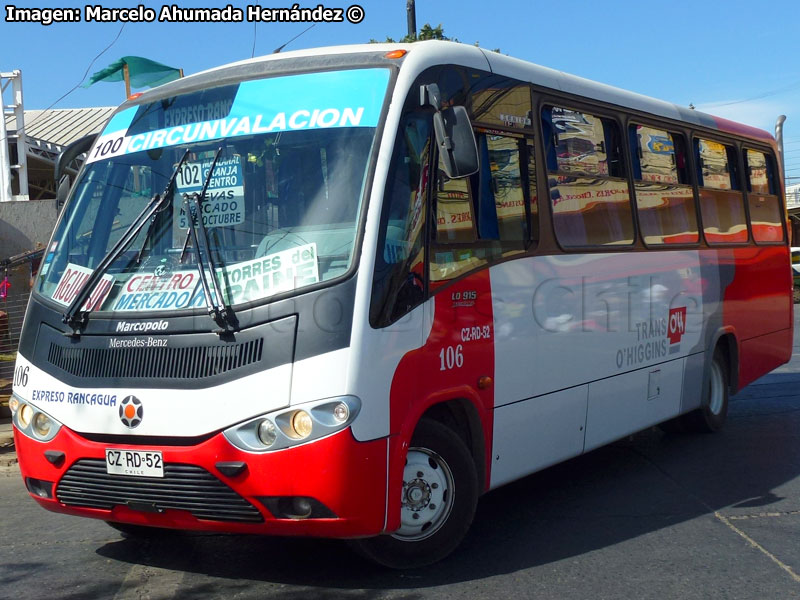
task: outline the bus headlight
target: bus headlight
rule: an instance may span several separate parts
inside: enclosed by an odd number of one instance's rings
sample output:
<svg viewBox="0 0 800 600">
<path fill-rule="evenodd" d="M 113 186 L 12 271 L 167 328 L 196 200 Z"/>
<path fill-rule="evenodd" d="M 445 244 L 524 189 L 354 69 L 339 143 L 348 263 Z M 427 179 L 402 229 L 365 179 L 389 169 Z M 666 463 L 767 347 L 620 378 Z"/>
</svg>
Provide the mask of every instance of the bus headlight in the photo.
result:
<svg viewBox="0 0 800 600">
<path fill-rule="evenodd" d="M 9 408 L 12 414 L 16 413 L 19 409 L 21 401 L 16 395 L 12 394 L 11 398 L 9 400 Z"/>
<path fill-rule="evenodd" d="M 33 417 L 33 408 L 28 404 L 22 404 L 20 409 L 18 412 L 19 417 L 19 421 L 24 428 L 28 427 Z"/>
<path fill-rule="evenodd" d="M 36 435 L 42 438 L 47 437 L 52 427 L 53 422 L 48 416 L 41 412 L 36 412 L 33 417 L 32 422 L 32 428 Z"/>
<path fill-rule="evenodd" d="M 269 419 L 265 419 L 258 425 L 258 437 L 264 446 L 268 448 L 274 445 L 278 437 L 278 431 L 274 424 Z"/>
<path fill-rule="evenodd" d="M 310 436 L 313 430 L 313 423 L 311 417 L 307 412 L 300 410 L 293 414 L 290 421 L 293 434 L 299 439 L 304 439 Z"/>
<path fill-rule="evenodd" d="M 46 442 L 52 440 L 59 431 L 62 425 L 52 417 L 30 404 L 20 398 L 17 398 L 17 407 L 12 416 L 13 422 L 18 431 L 28 437 L 38 441 Z"/>
<path fill-rule="evenodd" d="M 349 408 L 346 403 L 341 402 L 334 406 L 332 413 L 334 418 L 337 422 L 341 423 L 346 422 L 349 418 L 350 413 Z"/>
<path fill-rule="evenodd" d="M 250 452 L 258 452 L 275 451 L 322 438 L 342 430 L 351 425 L 358 414 L 361 404 L 360 399 L 354 396 L 341 396 L 308 403 L 298 406 L 287 408 L 254 418 L 227 429 L 223 433 L 228 441 L 237 448 Z"/>
</svg>

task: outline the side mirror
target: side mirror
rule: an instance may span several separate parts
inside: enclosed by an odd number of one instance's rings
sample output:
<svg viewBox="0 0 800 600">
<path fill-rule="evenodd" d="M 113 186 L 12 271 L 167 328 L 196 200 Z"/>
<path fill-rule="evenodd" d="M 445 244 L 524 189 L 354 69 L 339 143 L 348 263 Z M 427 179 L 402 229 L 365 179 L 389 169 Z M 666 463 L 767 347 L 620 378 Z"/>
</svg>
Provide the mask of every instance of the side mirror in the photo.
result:
<svg viewBox="0 0 800 600">
<path fill-rule="evenodd" d="M 479 167 L 477 145 L 466 108 L 462 106 L 456 106 L 443 109 L 434 114 L 433 121 L 437 143 L 445 172 L 452 179 L 467 177 L 477 172 Z"/>
<path fill-rule="evenodd" d="M 441 107 L 441 95 L 437 84 L 428 84 L 420 87 L 420 106 L 432 106 L 436 111 L 433 118 L 433 123 L 437 144 L 445 172 L 449 178 L 454 179 L 466 177 L 477 172 L 479 167 L 478 151 L 475 138 L 466 108 L 462 106 Z"/>
<path fill-rule="evenodd" d="M 68 195 L 72 181 L 66 171 L 69 165 L 80 155 L 90 150 L 99 134 L 95 133 L 83 137 L 66 146 L 56 159 L 54 171 L 54 179 L 58 184 L 56 198 L 56 208 L 60 211 Z"/>
</svg>

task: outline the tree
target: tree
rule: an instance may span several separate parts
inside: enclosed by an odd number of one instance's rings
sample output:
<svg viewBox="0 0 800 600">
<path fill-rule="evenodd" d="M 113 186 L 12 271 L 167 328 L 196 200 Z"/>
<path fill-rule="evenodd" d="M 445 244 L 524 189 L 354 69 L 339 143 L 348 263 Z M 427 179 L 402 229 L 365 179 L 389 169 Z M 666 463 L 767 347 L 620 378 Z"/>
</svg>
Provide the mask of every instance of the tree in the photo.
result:
<svg viewBox="0 0 800 600">
<path fill-rule="evenodd" d="M 458 42 L 458 39 L 449 37 L 444 34 L 443 27 L 441 23 L 436 27 L 432 27 L 429 23 L 425 23 L 420 30 L 418 35 L 411 35 L 409 34 L 398 40 L 396 40 L 388 36 L 385 41 L 387 43 L 409 43 L 417 41 L 430 40 L 441 40 Z M 371 38 L 370 43 L 380 43 L 378 40 L 372 39 Z"/>
<path fill-rule="evenodd" d="M 431 40 L 439 40 L 459 42 L 458 38 L 446 36 L 441 22 L 437 27 L 432 27 L 429 23 L 425 23 L 422 27 L 417 35 L 411 35 L 409 34 L 398 40 L 396 40 L 391 37 L 387 36 L 385 43 L 410 43 L 418 41 Z M 379 40 L 371 39 L 369 43 L 381 43 Z M 500 48 L 491 50 L 500 54 Z M 480 45 L 476 41 L 475 46 Z"/>
</svg>

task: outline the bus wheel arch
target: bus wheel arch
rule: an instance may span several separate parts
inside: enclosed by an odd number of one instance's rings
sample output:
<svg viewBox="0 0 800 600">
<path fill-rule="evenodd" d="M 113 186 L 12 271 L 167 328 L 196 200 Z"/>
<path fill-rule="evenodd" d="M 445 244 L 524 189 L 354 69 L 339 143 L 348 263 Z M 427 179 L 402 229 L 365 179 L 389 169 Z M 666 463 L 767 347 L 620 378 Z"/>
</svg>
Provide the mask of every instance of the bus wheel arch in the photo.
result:
<svg viewBox="0 0 800 600">
<path fill-rule="evenodd" d="M 419 419 L 417 427 L 422 420 L 427 419 L 439 422 L 453 430 L 462 439 L 472 456 L 478 479 L 479 490 L 484 493 L 489 480 L 487 469 L 487 440 L 483 428 L 483 421 L 474 403 L 467 399 L 462 398 L 434 403 L 428 407 Z"/>
<path fill-rule="evenodd" d="M 712 346 L 714 348 L 709 365 L 709 367 L 717 351 L 721 352 L 727 364 L 729 394 L 733 395 L 738 392 L 739 372 L 739 348 L 736 336 L 731 330 L 723 330 L 718 333 L 717 338 Z"/>
<path fill-rule="evenodd" d="M 381 565 L 396 569 L 415 568 L 433 564 L 450 554 L 460 543 L 472 523 L 479 495 L 479 481 L 471 453 L 461 436 L 447 424 L 433 418 L 423 417 L 417 424 L 408 448 L 404 467 L 400 508 L 400 527 L 393 533 L 352 541 L 353 547 L 359 554 Z"/>
</svg>

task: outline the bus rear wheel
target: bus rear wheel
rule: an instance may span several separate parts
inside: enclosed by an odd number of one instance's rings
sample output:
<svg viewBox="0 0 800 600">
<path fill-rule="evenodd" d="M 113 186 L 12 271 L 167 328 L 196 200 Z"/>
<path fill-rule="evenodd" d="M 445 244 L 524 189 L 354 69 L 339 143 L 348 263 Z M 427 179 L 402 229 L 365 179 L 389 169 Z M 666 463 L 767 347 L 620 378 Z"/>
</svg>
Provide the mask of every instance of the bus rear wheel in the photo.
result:
<svg viewBox="0 0 800 600">
<path fill-rule="evenodd" d="M 395 533 L 354 541 L 355 550 L 370 560 L 384 566 L 397 569 L 417 568 L 435 563 L 450 554 L 460 543 L 470 526 L 475 512 L 479 492 L 476 468 L 468 448 L 456 432 L 441 423 L 431 420 L 422 420 L 413 436 L 404 467 L 401 506 L 401 526 Z"/>
<path fill-rule="evenodd" d="M 684 428 L 690 432 L 703 433 L 716 432 L 722 428 L 726 420 L 728 408 L 729 394 L 729 373 L 727 361 L 721 349 L 717 348 L 714 353 L 704 391 L 702 404 L 700 408 L 682 417 Z"/>
</svg>

